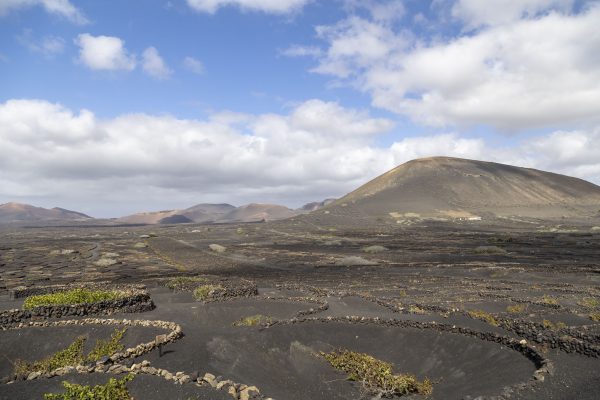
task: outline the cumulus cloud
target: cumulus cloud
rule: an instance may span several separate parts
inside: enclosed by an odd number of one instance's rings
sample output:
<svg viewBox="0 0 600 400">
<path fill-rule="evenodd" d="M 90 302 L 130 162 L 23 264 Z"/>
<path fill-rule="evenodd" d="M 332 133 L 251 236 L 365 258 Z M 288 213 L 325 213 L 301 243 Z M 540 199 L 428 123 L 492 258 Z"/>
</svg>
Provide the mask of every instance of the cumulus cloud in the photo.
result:
<svg viewBox="0 0 600 400">
<path fill-rule="evenodd" d="M 152 77 L 158 79 L 166 79 L 172 74 L 172 70 L 170 70 L 166 64 L 156 48 L 152 47 L 148 47 L 142 54 L 142 67 L 145 72 Z"/>
<path fill-rule="evenodd" d="M 243 10 L 258 11 L 275 14 L 284 14 L 293 12 L 302 8 L 312 0 L 186 0 L 188 5 L 195 10 L 201 12 L 213 14 L 217 12 L 219 8 L 230 6 L 240 7 Z"/>
<path fill-rule="evenodd" d="M 488 0 L 484 1 L 474 0 L 458 0 L 453 6 L 451 11 L 453 16 L 462 20 L 467 26 L 467 28 L 475 28 L 487 25 L 496 25 L 510 23 L 518 20 L 522 18 L 530 18 L 538 16 L 542 13 L 554 10 L 567 11 L 571 10 L 575 0 Z"/>
<path fill-rule="evenodd" d="M 0 16 L 8 15 L 9 13 L 17 10 L 35 6 L 41 6 L 49 13 L 58 15 L 65 18 L 74 23 L 82 25 L 89 22 L 81 11 L 71 4 L 69 0 L 2 0 L 0 3 Z"/>
<path fill-rule="evenodd" d="M 123 115 L 109 120 L 100 120 L 89 111 L 74 112 L 60 105 L 38 100 L 10 100 L 0 106 L 0 197 L 42 195 L 54 198 L 67 198 L 73 195 L 85 197 L 85 201 L 98 207 L 101 197 L 105 201 L 130 198 L 131 204 L 144 203 L 144 197 L 152 193 L 159 199 L 178 197 L 192 201 L 229 201 L 240 204 L 249 201 L 269 201 L 296 202 L 339 193 L 361 182 L 365 175 L 374 175 L 393 164 L 391 158 L 380 158 L 381 154 L 371 143 L 375 136 L 392 128 L 392 121 L 370 117 L 365 111 L 344 108 L 335 103 L 312 100 L 299 104 L 286 114 L 247 115 L 228 112 L 217 113 L 204 120 L 179 119 L 171 116 L 158 116 L 143 114 Z"/>
<path fill-rule="evenodd" d="M 184 58 L 183 63 L 184 67 L 191 72 L 200 75 L 204 73 L 204 67 L 203 63 L 199 60 L 189 56 L 188 56 Z"/>
<path fill-rule="evenodd" d="M 122 70 L 130 71 L 134 69 L 136 65 L 136 61 L 135 56 L 129 53 L 124 45 L 124 41 L 117 37 L 107 36 L 93 36 L 87 33 L 79 35 L 74 42 L 80 47 L 79 52 L 79 61 L 84 65 L 93 70 L 107 70 L 111 71 Z"/>
<path fill-rule="evenodd" d="M 388 146 L 376 146 L 376 138 L 394 128 L 393 121 L 371 117 L 366 111 L 346 108 L 336 103 L 313 99 L 298 104 L 286 113 L 252 115 L 229 112 L 216 113 L 202 120 L 143 114 L 128 114 L 104 120 L 86 110 L 76 111 L 42 100 L 10 100 L 0 105 L 0 198 L 13 199 L 52 198 L 57 204 L 72 205 L 77 198 L 75 207 L 96 215 L 113 216 L 143 209 L 184 206 L 203 201 L 226 201 L 239 204 L 255 201 L 271 201 L 296 206 L 304 202 L 342 195 L 402 162 L 425 156 L 444 155 L 504 162 L 547 169 L 575 175 L 600 182 L 600 130 L 560 131 L 530 139 L 514 147 L 499 149 L 488 144 L 484 139 L 464 137 L 451 133 L 400 139 Z M 168 204 L 165 199 L 173 199 L 177 204 Z"/>
<path fill-rule="evenodd" d="M 546 8 L 534 7 L 537 2 L 524 2 L 530 6 L 519 8 L 518 16 L 530 9 L 537 13 L 535 18 L 523 18 L 507 23 L 483 28 L 472 34 L 430 41 L 417 40 L 411 32 L 395 30 L 393 24 L 352 16 L 334 25 L 317 27 L 317 35 L 327 43 L 322 56 L 317 55 L 318 64 L 312 71 L 345 80 L 349 84 L 371 95 L 374 105 L 411 118 L 419 123 L 435 126 L 487 125 L 502 130 L 518 130 L 536 127 L 553 127 L 593 120 L 597 121 L 600 111 L 600 59 L 597 55 L 600 42 L 597 26 L 600 19 L 600 5 L 593 4 L 577 14 L 550 11 L 537 15 Z"/>
</svg>

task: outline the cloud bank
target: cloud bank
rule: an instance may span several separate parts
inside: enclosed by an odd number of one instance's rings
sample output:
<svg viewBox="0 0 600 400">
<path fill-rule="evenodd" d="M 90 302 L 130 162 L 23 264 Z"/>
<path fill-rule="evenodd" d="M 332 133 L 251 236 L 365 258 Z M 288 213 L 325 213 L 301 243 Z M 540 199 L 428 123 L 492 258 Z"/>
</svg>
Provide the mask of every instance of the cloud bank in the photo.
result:
<svg viewBox="0 0 600 400">
<path fill-rule="evenodd" d="M 286 113 L 253 115 L 230 112 L 215 113 L 204 119 L 182 119 L 172 116 L 140 114 L 126 114 L 107 120 L 99 119 L 89 110 L 75 112 L 61 105 L 41 100 L 21 99 L 0 103 L 0 198 L 54 199 L 65 206 L 75 201 L 102 216 L 114 216 L 154 205 L 164 207 L 176 198 L 174 206 L 184 206 L 203 201 L 226 201 L 238 204 L 254 201 L 273 201 L 295 206 L 307 201 L 342 195 L 391 168 L 410 159 L 441 154 L 468 158 L 483 159 L 536 167 L 574 175 L 600 182 L 600 128 L 589 131 L 559 131 L 529 139 L 512 148 L 496 148 L 480 138 L 469 138 L 453 133 L 404 138 L 386 146 L 375 145 L 377 137 L 395 128 L 391 120 L 371 117 L 367 111 L 341 107 L 338 103 L 312 99 L 296 105 Z"/>
<path fill-rule="evenodd" d="M 408 117 L 420 124 L 436 127 L 486 125 L 501 131 L 515 131 L 598 121 L 600 114 L 600 31 L 597 27 L 600 16 L 600 4 L 594 2 L 578 14 L 559 11 L 569 8 L 573 1 L 520 1 L 496 0 L 497 7 L 489 7 L 488 2 L 460 0 L 452 8 L 453 15 L 464 20 L 468 27 L 483 27 L 472 33 L 448 38 L 420 39 L 409 31 L 396 29 L 396 25 L 380 20 L 353 15 L 333 25 L 316 27 L 316 33 L 326 46 L 320 50 L 300 51 L 302 47 L 290 48 L 288 55 L 312 55 L 318 60 L 313 72 L 331 76 L 370 95 L 374 106 Z"/>
</svg>

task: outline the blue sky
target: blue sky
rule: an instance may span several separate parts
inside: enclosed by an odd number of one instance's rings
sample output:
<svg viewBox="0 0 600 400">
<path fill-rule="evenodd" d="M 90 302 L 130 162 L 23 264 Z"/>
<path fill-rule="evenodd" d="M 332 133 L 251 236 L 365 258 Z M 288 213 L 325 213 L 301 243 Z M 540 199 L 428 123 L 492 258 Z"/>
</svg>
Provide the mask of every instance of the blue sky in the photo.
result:
<svg viewBox="0 0 600 400">
<path fill-rule="evenodd" d="M 278 202 L 292 207 L 327 197 L 337 197 L 398 164 L 421 156 L 446 155 L 510 163 L 575 175 L 600 184 L 600 71 L 599 4 L 594 1 L 554 0 L 491 0 L 484 6 L 477 0 L 334 1 L 306 0 L 178 0 L 126 1 L 8 0 L 0 8 L 0 202 L 19 201 L 40 205 L 69 207 L 98 216 L 116 216 L 145 209 L 185 207 L 200 202 Z"/>
</svg>

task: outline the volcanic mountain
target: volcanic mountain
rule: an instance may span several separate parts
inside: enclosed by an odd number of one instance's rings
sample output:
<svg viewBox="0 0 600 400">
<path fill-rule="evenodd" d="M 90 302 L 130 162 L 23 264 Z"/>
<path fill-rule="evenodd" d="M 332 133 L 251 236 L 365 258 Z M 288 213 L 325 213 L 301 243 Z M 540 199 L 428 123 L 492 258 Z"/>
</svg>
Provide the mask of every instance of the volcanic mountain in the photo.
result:
<svg viewBox="0 0 600 400">
<path fill-rule="evenodd" d="M 554 173 L 496 163 L 446 157 L 433 157 L 412 160 L 389 171 L 362 186 L 317 213 L 335 214 L 334 210 L 340 211 L 345 208 L 345 214 L 389 218 L 436 217 L 477 219 L 482 216 L 520 216 L 542 218 L 600 216 L 600 187 L 584 180 Z"/>
<path fill-rule="evenodd" d="M 162 224 L 185 223 L 195 222 L 196 223 L 223 223 L 252 222 L 282 219 L 297 215 L 294 211 L 283 206 L 271 204 L 258 204 L 254 203 L 239 207 L 235 207 L 229 204 L 199 204 L 186 209 L 139 213 L 119 218 L 115 220 L 121 223 L 140 224 Z"/>
<path fill-rule="evenodd" d="M 51 209 L 36 207 L 31 205 L 11 202 L 0 205 L 0 223 L 16 223 L 29 222 L 52 221 L 65 221 L 88 220 L 92 218 L 84 214 L 56 207 Z"/>
</svg>

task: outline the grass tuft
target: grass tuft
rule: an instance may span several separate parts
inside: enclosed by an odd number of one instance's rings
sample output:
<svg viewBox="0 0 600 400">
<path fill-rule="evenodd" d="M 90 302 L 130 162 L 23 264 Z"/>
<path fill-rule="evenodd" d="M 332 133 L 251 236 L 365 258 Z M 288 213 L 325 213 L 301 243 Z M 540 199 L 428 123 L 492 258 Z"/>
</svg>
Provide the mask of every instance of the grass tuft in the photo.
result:
<svg viewBox="0 0 600 400">
<path fill-rule="evenodd" d="M 94 347 L 91 351 L 86 358 L 89 361 L 97 361 L 104 356 L 109 356 L 124 349 L 124 345 L 120 342 L 128 328 L 124 328 L 120 330 L 117 327 L 112 334 L 110 339 L 98 339 Z"/>
<path fill-rule="evenodd" d="M 33 372 L 50 372 L 58 368 L 78 365 L 85 361 L 96 361 L 105 356 L 110 356 L 115 353 L 124 349 L 124 347 L 121 341 L 127 329 L 127 328 L 120 329 L 116 328 L 109 339 L 98 339 L 94 347 L 86 357 L 83 350 L 86 338 L 82 336 L 77 338 L 74 342 L 65 349 L 57 352 L 41 360 L 31 363 L 21 360 L 16 360 L 15 365 L 15 374 L 24 377 Z"/>
<path fill-rule="evenodd" d="M 551 305 L 557 305 L 559 304 L 557 299 L 552 297 L 548 295 L 544 295 L 541 299 L 540 302 L 544 304 Z"/>
<path fill-rule="evenodd" d="M 506 311 L 512 314 L 518 314 L 524 311 L 525 309 L 525 304 L 514 304 L 516 305 L 511 305 L 506 307 Z"/>
<path fill-rule="evenodd" d="M 167 282 L 166 286 L 171 289 L 175 290 L 176 289 L 183 289 L 187 286 L 191 284 L 205 282 L 208 280 L 205 278 L 196 276 L 192 277 L 183 276 L 181 277 L 177 277 L 172 279 Z"/>
<path fill-rule="evenodd" d="M 600 301 L 596 298 L 590 297 L 585 297 L 576 304 L 578 304 L 586 308 L 592 309 L 596 309 L 600 305 Z"/>
<path fill-rule="evenodd" d="M 15 374 L 19 376 L 26 376 L 32 372 L 49 372 L 55 369 L 80 364 L 84 359 L 83 349 L 86 339 L 85 337 L 79 337 L 70 345 L 65 349 L 57 352 L 52 355 L 41 360 L 31 363 L 21 360 L 16 360 L 15 365 Z"/>
<path fill-rule="evenodd" d="M 544 319 L 542 323 L 545 329 L 554 330 L 558 330 L 566 327 L 566 324 L 562 322 L 553 323 L 552 321 Z"/>
<path fill-rule="evenodd" d="M 506 250 L 497 246 L 477 246 L 473 251 L 477 254 L 507 254 Z"/>
<path fill-rule="evenodd" d="M 233 326 L 239 327 L 240 326 L 248 326 L 248 327 L 260 325 L 269 324 L 272 322 L 272 318 L 264 315 L 257 314 L 252 316 L 245 317 L 233 323 Z"/>
<path fill-rule="evenodd" d="M 116 378 L 110 378 L 106 384 L 93 386 L 76 384 L 63 381 L 62 384 L 66 391 L 60 394 L 48 393 L 44 394 L 44 399 L 47 400 L 132 400 L 133 398 L 127 388 L 127 382 L 131 381 L 134 377 L 131 373 L 118 381 Z"/>
<path fill-rule="evenodd" d="M 56 305 L 64 305 L 87 304 L 108 300 L 113 300 L 122 297 L 122 295 L 116 291 L 92 290 L 79 288 L 75 289 L 47 294 L 30 296 L 26 298 L 23 305 L 23 309 L 30 309 L 41 306 Z"/>
<path fill-rule="evenodd" d="M 593 312 L 589 314 L 589 318 L 593 321 L 596 322 L 600 322 L 600 312 Z"/>
<path fill-rule="evenodd" d="M 194 290 L 193 295 L 196 300 L 205 300 L 212 296 L 215 292 L 220 291 L 225 289 L 222 286 L 218 285 L 204 285 L 200 286 Z"/>
<path fill-rule="evenodd" d="M 330 364 L 333 367 L 348 374 L 348 379 L 354 381 L 361 382 L 366 389 L 371 392 L 386 396 L 414 394 L 431 395 L 433 388 L 432 382 L 427 379 L 423 381 L 419 381 L 415 376 L 406 374 L 394 374 L 391 364 L 377 359 L 367 354 L 342 349 L 328 353 L 322 352 L 319 354 L 324 357 Z"/>
<path fill-rule="evenodd" d="M 498 323 L 494 316 L 482 310 L 472 310 L 474 311 L 469 311 L 468 314 L 473 318 L 482 320 L 493 326 L 498 326 Z"/>
</svg>

